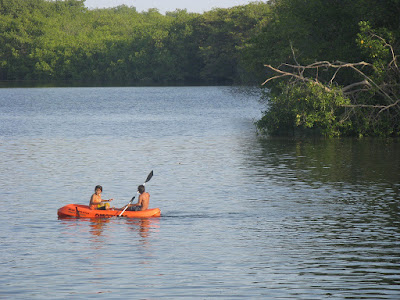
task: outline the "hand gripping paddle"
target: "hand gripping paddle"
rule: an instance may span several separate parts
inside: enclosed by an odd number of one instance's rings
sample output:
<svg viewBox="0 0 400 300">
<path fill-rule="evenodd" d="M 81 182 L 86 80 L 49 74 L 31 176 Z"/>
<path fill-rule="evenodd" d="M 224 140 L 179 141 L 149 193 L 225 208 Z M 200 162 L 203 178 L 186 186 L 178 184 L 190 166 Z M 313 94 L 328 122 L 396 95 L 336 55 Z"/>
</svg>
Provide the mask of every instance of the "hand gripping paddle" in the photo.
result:
<svg viewBox="0 0 400 300">
<path fill-rule="evenodd" d="M 137 191 L 137 193 L 129 202 L 124 209 L 118 216 L 119 217 L 123 216 L 122 215 L 133 201 L 138 193 Z M 146 186 L 144 185 L 149 181 L 150 181 L 153 176 L 153 171 L 151 171 L 148 176 L 144 184 L 142 185 Z"/>
</svg>

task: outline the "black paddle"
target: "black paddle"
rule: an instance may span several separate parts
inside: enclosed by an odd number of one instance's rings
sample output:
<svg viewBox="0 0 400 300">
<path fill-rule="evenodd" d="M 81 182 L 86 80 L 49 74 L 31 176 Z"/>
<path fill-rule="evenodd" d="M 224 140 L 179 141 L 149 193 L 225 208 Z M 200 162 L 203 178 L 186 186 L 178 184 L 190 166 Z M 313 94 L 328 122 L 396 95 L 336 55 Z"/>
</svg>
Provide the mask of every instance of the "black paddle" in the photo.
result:
<svg viewBox="0 0 400 300">
<path fill-rule="evenodd" d="M 135 199 L 136 195 L 129 201 L 129 202 L 124 209 L 118 216 L 118 217 L 122 217 L 121 216 L 126 210 L 133 201 Z M 149 181 L 150 181 L 153 176 L 153 171 L 151 171 L 148 176 L 144 184 L 142 185 L 146 186 L 144 185 Z"/>
</svg>

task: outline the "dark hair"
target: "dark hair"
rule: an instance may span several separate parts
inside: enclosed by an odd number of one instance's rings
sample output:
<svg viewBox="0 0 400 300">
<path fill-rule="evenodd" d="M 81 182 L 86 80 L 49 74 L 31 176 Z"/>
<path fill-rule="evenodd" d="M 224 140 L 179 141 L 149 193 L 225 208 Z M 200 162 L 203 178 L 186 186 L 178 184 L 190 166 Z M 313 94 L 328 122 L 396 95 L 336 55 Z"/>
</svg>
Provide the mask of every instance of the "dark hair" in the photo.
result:
<svg viewBox="0 0 400 300">
<path fill-rule="evenodd" d="M 97 185 L 95 188 L 95 192 L 98 188 L 99 189 L 102 191 L 103 189 L 101 185 Z"/>
<path fill-rule="evenodd" d="M 139 185 L 138 188 L 138 192 L 141 194 L 145 192 L 145 188 L 144 185 Z"/>
</svg>

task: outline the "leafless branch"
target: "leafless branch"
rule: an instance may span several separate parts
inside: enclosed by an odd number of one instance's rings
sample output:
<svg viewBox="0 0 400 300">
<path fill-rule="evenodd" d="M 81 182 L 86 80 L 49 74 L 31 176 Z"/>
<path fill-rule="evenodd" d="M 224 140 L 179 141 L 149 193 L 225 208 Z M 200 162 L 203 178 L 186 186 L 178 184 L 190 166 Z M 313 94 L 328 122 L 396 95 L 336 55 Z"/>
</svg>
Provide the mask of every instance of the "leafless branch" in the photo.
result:
<svg viewBox="0 0 400 300">
<path fill-rule="evenodd" d="M 342 87 L 342 92 L 346 94 L 347 93 L 351 91 L 354 87 L 363 86 L 367 87 L 371 87 L 371 85 L 368 80 L 362 80 L 364 81 L 354 83 L 347 86 L 343 88 Z M 366 90 L 364 89 L 363 89 L 361 90 Z"/>
</svg>

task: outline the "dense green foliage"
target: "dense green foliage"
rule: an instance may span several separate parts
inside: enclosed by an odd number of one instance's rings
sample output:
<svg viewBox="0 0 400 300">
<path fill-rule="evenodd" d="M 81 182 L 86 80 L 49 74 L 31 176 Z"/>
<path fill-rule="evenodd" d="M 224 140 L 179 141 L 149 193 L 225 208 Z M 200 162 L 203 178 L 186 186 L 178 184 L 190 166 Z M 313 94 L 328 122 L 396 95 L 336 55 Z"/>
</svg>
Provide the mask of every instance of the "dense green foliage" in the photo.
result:
<svg viewBox="0 0 400 300">
<path fill-rule="evenodd" d="M 343 113 L 344 109 L 340 106 L 351 103 L 350 101 L 334 90 L 330 92 L 325 91 L 323 87 L 310 83 L 299 84 L 291 85 L 290 88 L 283 87 L 283 92 L 278 96 L 273 96 L 269 101 L 269 109 L 266 114 L 257 124 L 262 128 L 267 128 L 277 134 L 290 134 L 289 129 L 293 131 L 296 127 L 298 131 L 304 134 L 321 135 L 333 137 L 334 136 L 339 136 L 341 131 L 346 129 L 349 125 L 349 121 L 343 122 L 338 122 L 338 110 Z"/>
<path fill-rule="evenodd" d="M 269 6 L 264 3 L 254 3 L 229 9 L 217 9 L 201 14 L 189 13 L 183 9 L 163 15 L 154 9 L 139 13 L 134 7 L 121 6 L 109 9 L 88 10 L 84 5 L 84 1 L 74 0 L 57 1 L 35 0 L 0 0 L 0 80 L 33 80 L 116 81 L 131 84 L 186 84 L 190 83 L 215 84 L 231 84 L 238 81 L 241 75 L 239 60 L 239 53 L 245 41 L 256 31 L 261 28 L 260 24 L 264 18 Z"/>
<path fill-rule="evenodd" d="M 259 84 L 265 80 L 267 109 L 264 116 L 257 124 L 260 129 L 273 135 L 300 133 L 334 136 L 352 135 L 361 136 L 400 136 L 400 72 L 397 56 L 400 52 L 400 0 L 274 0 L 252 3 L 227 9 L 216 9 L 200 14 L 179 10 L 161 15 L 155 8 L 141 13 L 133 7 L 122 6 L 108 9 L 87 10 L 84 0 L 0 0 L 0 80 L 27 80 L 120 83 L 133 85 L 154 84 Z"/>
<path fill-rule="evenodd" d="M 275 0 L 269 2 L 271 11 L 267 24 L 262 31 L 252 37 L 244 54 L 244 58 L 251 70 L 256 70 L 260 81 L 266 78 L 274 80 L 267 80 L 267 110 L 263 118 L 257 123 L 260 129 L 272 135 L 314 133 L 330 136 L 355 135 L 360 136 L 400 136 L 400 73 L 397 56 L 400 52 L 400 0 Z M 345 68 L 341 62 L 356 63 L 363 61 L 362 65 L 352 64 Z M 271 66 L 267 73 L 260 66 L 264 64 Z"/>
</svg>

